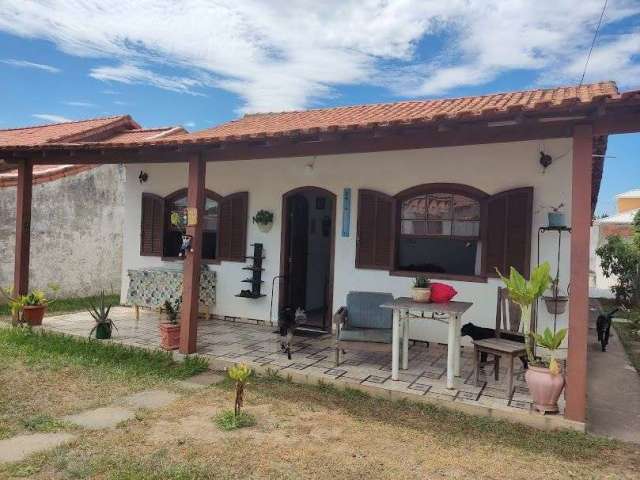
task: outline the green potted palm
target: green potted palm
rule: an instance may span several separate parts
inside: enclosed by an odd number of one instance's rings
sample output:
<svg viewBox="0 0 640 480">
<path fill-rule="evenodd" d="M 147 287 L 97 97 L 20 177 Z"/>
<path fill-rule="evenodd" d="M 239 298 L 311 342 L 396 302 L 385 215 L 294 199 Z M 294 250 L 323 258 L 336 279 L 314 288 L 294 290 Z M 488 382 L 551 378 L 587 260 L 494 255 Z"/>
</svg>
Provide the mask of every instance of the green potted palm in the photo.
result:
<svg viewBox="0 0 640 480">
<path fill-rule="evenodd" d="M 508 290 L 511 300 L 520 307 L 522 314 L 521 318 L 525 336 L 525 345 L 529 362 L 528 368 L 525 374 L 525 379 L 536 408 L 542 412 L 558 412 L 557 401 L 564 385 L 564 378 L 560 375 L 558 363 L 553 356 L 547 361 L 535 357 L 533 352 L 535 344 L 552 352 L 558 349 L 566 334 L 566 330 L 561 330 L 554 334 L 548 328 L 541 336 L 531 330 L 532 305 L 550 286 L 552 279 L 549 273 L 550 267 L 549 263 L 545 262 L 534 269 L 529 280 L 525 279 L 515 268 L 511 267 L 509 278 L 505 277 L 498 271 L 500 277 Z"/>
<path fill-rule="evenodd" d="M 89 337 L 95 333 L 96 339 L 110 339 L 114 328 L 117 330 L 115 323 L 110 319 L 109 315 L 112 305 L 106 301 L 104 291 L 101 292 L 98 302 L 90 302 L 89 304 L 88 311 L 93 318 L 95 323 L 89 334 Z"/>
<path fill-rule="evenodd" d="M 174 304 L 166 300 L 163 307 L 165 312 L 165 321 L 160 323 L 160 340 L 161 348 L 168 350 L 174 350 L 179 348 L 180 338 L 180 325 L 178 321 L 179 307 L 182 299 L 178 299 Z"/>
<path fill-rule="evenodd" d="M 558 362 L 555 356 L 555 352 L 559 349 L 567 333 L 567 329 L 562 329 L 554 333 L 547 327 L 542 335 L 534 333 L 532 334 L 538 346 L 543 348 L 549 353 L 547 359 L 537 359 L 535 364 L 530 364 L 525 376 L 529 390 L 534 401 L 534 405 L 537 410 L 543 413 L 553 413 L 558 412 L 558 407 L 557 402 L 565 384 L 565 380 Z"/>
</svg>

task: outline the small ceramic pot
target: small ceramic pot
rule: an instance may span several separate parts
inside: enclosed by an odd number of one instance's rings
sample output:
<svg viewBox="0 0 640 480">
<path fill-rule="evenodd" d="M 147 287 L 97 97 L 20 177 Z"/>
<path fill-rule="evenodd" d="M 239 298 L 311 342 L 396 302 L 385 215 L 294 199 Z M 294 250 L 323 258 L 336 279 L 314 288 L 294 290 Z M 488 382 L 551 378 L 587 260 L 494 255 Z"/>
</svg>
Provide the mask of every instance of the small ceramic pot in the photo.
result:
<svg viewBox="0 0 640 480">
<path fill-rule="evenodd" d="M 162 349 L 169 350 L 174 350 L 179 348 L 180 340 L 180 325 L 171 323 L 160 323 L 160 344 Z"/>
<path fill-rule="evenodd" d="M 273 225 L 273 222 L 271 222 L 266 224 L 262 223 L 257 223 L 257 225 L 260 231 L 264 233 L 268 233 L 271 229 Z"/>
<path fill-rule="evenodd" d="M 23 318 L 26 323 L 32 326 L 38 326 L 42 325 L 42 322 L 46 308 L 45 305 L 29 305 L 23 307 Z"/>
<path fill-rule="evenodd" d="M 566 227 L 566 221 L 565 214 L 561 212 L 548 212 L 548 227 Z"/>
<path fill-rule="evenodd" d="M 412 287 L 412 297 L 415 302 L 424 303 L 429 303 L 431 296 L 431 287 L 424 288 Z"/>
<path fill-rule="evenodd" d="M 553 314 L 562 314 L 565 312 L 568 301 L 568 297 L 564 296 L 560 296 L 556 297 L 543 297 L 545 302 L 548 313 Z"/>
<path fill-rule="evenodd" d="M 525 375 L 525 379 L 536 409 L 543 413 L 555 413 L 559 411 L 557 403 L 559 397 L 565 385 L 565 380 L 563 374 L 553 375 L 548 368 L 540 367 L 529 365 Z"/>
</svg>

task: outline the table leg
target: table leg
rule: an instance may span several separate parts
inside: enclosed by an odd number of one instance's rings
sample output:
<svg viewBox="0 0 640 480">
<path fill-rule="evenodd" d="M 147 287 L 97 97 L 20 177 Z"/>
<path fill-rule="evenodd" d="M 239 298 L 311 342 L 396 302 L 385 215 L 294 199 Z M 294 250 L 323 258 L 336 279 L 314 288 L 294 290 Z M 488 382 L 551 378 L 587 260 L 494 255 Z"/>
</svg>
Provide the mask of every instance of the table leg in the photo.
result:
<svg viewBox="0 0 640 480">
<path fill-rule="evenodd" d="M 408 369 L 409 345 L 409 319 L 405 316 L 401 319 L 402 323 L 402 333 L 403 337 L 402 342 L 402 369 L 406 370 Z"/>
<path fill-rule="evenodd" d="M 392 345 L 392 380 L 398 380 L 399 374 L 399 353 L 400 347 L 399 343 L 400 329 L 400 315 L 398 310 L 394 310 L 393 313 Z"/>
<path fill-rule="evenodd" d="M 455 360 L 456 354 L 456 330 L 457 322 L 455 317 L 450 319 L 448 323 L 449 328 L 448 331 L 447 358 L 447 389 L 454 389 Z"/>
<path fill-rule="evenodd" d="M 457 315 L 454 317 L 455 321 L 455 333 L 456 331 L 455 338 L 456 339 L 455 346 L 455 358 L 454 356 L 455 364 L 455 376 L 460 376 L 461 352 L 461 318 Z"/>
</svg>

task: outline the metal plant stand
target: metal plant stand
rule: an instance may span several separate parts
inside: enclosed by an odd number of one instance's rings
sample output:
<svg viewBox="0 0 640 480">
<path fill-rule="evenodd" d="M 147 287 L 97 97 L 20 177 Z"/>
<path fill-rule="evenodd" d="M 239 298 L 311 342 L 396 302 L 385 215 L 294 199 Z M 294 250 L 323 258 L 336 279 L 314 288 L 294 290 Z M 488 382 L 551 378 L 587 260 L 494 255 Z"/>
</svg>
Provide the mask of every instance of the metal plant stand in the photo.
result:
<svg viewBox="0 0 640 480">
<path fill-rule="evenodd" d="M 541 235 L 547 232 L 557 232 L 558 239 L 556 261 L 557 262 L 556 269 L 556 274 L 555 278 L 556 282 L 556 292 L 553 293 L 557 298 L 557 286 L 559 283 L 562 236 L 563 233 L 571 234 L 571 227 L 564 226 L 560 227 L 545 226 L 538 228 L 537 245 L 537 264 L 540 265 L 540 245 Z M 558 314 L 556 309 L 554 313 L 553 329 L 555 334 L 557 328 L 557 318 Z M 541 300 L 538 298 L 537 303 Z"/>
</svg>

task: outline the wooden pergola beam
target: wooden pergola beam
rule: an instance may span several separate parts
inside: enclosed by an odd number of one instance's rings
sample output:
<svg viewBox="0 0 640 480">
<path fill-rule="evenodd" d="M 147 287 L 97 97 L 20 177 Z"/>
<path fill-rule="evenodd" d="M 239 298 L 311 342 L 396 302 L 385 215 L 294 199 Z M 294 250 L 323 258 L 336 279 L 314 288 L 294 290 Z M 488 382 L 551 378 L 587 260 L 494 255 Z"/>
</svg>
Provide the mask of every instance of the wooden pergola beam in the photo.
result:
<svg viewBox="0 0 640 480">
<path fill-rule="evenodd" d="M 188 223 L 186 229 L 186 234 L 191 236 L 191 251 L 186 253 L 183 274 L 183 288 L 181 312 L 180 346 L 179 351 L 184 354 L 195 353 L 197 348 L 197 326 L 199 310 L 201 268 L 202 260 L 202 224 L 204 212 L 206 164 L 201 155 L 191 154 L 188 161 L 188 191 L 187 195 Z"/>
<path fill-rule="evenodd" d="M 29 160 L 23 160 L 18 165 L 18 174 L 16 194 L 16 225 L 14 271 L 14 275 L 13 296 L 27 294 L 29 286 L 30 235 L 31 231 L 32 180 L 33 178 L 33 163 Z"/>
</svg>

